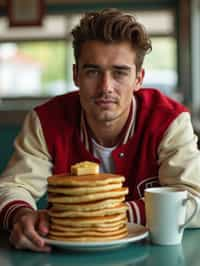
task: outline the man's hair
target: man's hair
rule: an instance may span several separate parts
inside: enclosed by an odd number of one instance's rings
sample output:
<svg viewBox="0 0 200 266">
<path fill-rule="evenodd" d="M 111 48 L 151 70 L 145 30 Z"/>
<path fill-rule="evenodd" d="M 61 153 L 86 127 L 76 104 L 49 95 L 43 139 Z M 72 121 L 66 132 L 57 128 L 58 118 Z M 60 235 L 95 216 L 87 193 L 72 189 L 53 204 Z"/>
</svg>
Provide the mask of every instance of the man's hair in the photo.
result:
<svg viewBox="0 0 200 266">
<path fill-rule="evenodd" d="M 142 25 L 136 21 L 135 17 L 129 14 L 123 12 L 116 9 L 105 9 L 99 12 L 90 12 L 85 14 L 80 21 L 80 24 L 75 27 L 72 31 L 73 39 L 73 43 L 74 53 L 76 64 L 78 64 L 79 59 L 80 55 L 81 45 L 87 41 L 93 41 L 91 40 L 101 41 L 108 44 L 113 43 L 119 43 L 125 41 L 129 41 L 136 53 L 136 58 L 135 63 L 137 72 L 141 69 L 143 62 L 145 54 L 152 50 L 151 42 L 146 31 Z"/>
</svg>

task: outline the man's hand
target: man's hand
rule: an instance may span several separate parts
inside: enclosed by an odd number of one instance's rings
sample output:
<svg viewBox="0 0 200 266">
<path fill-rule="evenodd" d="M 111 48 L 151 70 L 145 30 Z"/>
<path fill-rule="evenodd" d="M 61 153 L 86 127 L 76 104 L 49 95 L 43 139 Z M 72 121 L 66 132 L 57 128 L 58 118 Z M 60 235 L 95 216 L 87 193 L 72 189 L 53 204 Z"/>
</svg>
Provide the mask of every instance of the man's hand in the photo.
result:
<svg viewBox="0 0 200 266">
<path fill-rule="evenodd" d="M 21 208 L 16 214 L 13 220 L 13 225 L 12 230 L 10 236 L 10 241 L 13 246 L 18 249 L 27 249 L 40 252 L 50 252 L 51 250 L 50 246 L 45 245 L 44 239 L 42 237 L 46 236 L 48 233 L 48 214 L 46 210 L 36 211 L 26 208 Z"/>
</svg>

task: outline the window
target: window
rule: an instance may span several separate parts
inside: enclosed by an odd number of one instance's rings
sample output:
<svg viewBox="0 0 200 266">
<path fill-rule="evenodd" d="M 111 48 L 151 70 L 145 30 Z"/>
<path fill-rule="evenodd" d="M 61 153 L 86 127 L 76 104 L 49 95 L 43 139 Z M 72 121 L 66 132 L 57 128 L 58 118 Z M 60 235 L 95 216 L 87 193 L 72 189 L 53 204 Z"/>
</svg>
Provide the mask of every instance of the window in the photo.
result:
<svg viewBox="0 0 200 266">
<path fill-rule="evenodd" d="M 175 97 L 176 90 L 177 84 L 177 75 L 176 44 L 176 40 L 172 37 L 151 37 L 153 50 L 150 54 L 146 56 L 144 64 L 145 70 L 146 68 L 144 83 L 144 87 L 152 87 L 160 89 L 161 91 L 170 96 Z"/>
<path fill-rule="evenodd" d="M 79 20 L 81 14 L 67 15 L 46 16 L 44 23 L 42 27 L 24 28 L 9 28 L 6 18 L 0 18 L 0 74 L 1 78 L 0 83 L 0 98 L 18 99 L 22 97 L 48 97 L 77 89 L 73 83 L 72 78 L 73 51 L 71 46 L 70 33 L 72 28 Z M 142 24 L 144 24 L 151 36 L 153 47 L 153 51 L 146 57 L 144 65 L 146 69 L 146 73 L 144 83 L 144 87 L 156 87 L 171 96 L 175 93 L 177 84 L 176 42 L 174 28 L 174 15 L 173 10 L 157 11 L 152 10 L 133 13 Z"/>
<path fill-rule="evenodd" d="M 166 94 L 179 100 L 182 98 L 177 94 L 176 90 L 177 86 L 177 56 L 176 52 L 177 48 L 177 44 L 175 36 L 175 29 L 174 14 L 173 10 L 169 9 L 164 11 L 150 11 L 138 12 L 136 15 L 139 21 L 145 26 L 151 37 L 152 45 L 152 52 L 145 57 L 144 65 L 145 71 L 145 75 L 144 82 L 143 86 L 148 88 L 150 87 L 159 89 Z"/>
<path fill-rule="evenodd" d="M 0 98 L 39 97 L 47 97 L 76 89 L 72 82 L 72 75 L 73 53 L 70 40 L 68 40 L 69 32 L 73 24 L 73 18 L 72 20 L 63 15 L 58 16 L 48 16 L 45 20 L 42 28 L 34 27 L 30 29 L 28 28 L 8 28 L 5 18 L 0 20 L 0 38 L 5 41 L 0 43 Z"/>
<path fill-rule="evenodd" d="M 71 68 L 68 66 L 73 64 L 73 55 L 71 46 L 69 42 L 61 41 L 46 41 L 10 43 L 0 44 L 0 72 L 1 80 L 0 78 L 1 97 L 45 96 L 49 96 L 58 94 L 73 90 L 74 88 L 72 81 Z"/>
</svg>

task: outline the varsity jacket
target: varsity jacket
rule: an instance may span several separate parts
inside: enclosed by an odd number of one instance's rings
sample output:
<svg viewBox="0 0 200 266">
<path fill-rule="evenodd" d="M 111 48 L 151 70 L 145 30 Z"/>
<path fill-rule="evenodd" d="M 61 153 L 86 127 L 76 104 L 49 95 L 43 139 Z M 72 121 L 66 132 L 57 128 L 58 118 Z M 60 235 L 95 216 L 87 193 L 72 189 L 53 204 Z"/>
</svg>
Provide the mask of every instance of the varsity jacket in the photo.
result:
<svg viewBox="0 0 200 266">
<path fill-rule="evenodd" d="M 167 148 L 167 141 L 170 146 L 170 140 L 167 133 L 170 127 L 178 117 L 189 112 L 185 107 L 156 90 L 150 89 L 142 89 L 134 94 L 137 105 L 136 115 L 131 123 L 135 127 L 128 136 L 125 143 L 123 142 L 112 152 L 112 156 L 114 164 L 115 173 L 125 176 L 125 181 L 124 185 L 129 187 L 129 193 L 125 199 L 129 208 L 128 215 L 130 221 L 142 224 L 145 224 L 145 217 L 143 197 L 145 188 L 149 187 L 162 185 L 181 186 L 185 187 L 199 198 L 200 192 L 199 182 L 200 178 L 199 173 L 194 179 L 189 176 L 184 174 L 188 171 L 184 168 L 182 172 L 176 169 L 176 176 L 174 179 L 173 166 L 165 159 L 170 156 L 173 157 L 177 151 L 177 147 L 171 147 L 167 152 L 170 154 L 163 156 L 162 149 Z M 90 136 L 87 132 L 87 124 L 83 135 L 82 128 L 82 120 L 83 114 L 80 103 L 78 92 L 74 92 L 68 94 L 56 97 L 44 104 L 35 108 L 36 115 L 39 121 L 47 148 L 48 154 L 48 160 L 51 161 L 51 174 L 56 174 L 70 172 L 70 166 L 75 163 L 87 160 L 102 163 L 93 155 L 90 143 Z M 8 201 L 1 209 L 0 218 L 3 225 L 8 227 L 8 222 L 5 217 L 9 217 L 8 208 L 10 213 L 14 214 L 18 207 L 26 206 L 32 208 L 36 208 L 32 202 L 23 200 L 23 198 Z M 196 146 L 196 139 L 191 131 L 192 135 L 190 140 L 192 143 L 193 155 L 189 155 L 187 161 L 193 160 L 196 155 L 196 160 L 191 163 L 195 169 L 200 161 L 200 156 Z M 41 187 L 44 193 L 47 184 L 45 176 Z M 9 169 L 4 174 L 4 178 L 7 182 L 8 176 Z M 131 120 L 129 116 L 129 123 L 125 125 L 124 131 L 126 131 Z M 30 182 L 32 183 L 37 182 L 37 177 Z M 166 173 L 162 170 L 166 168 L 166 164 L 168 164 Z M 188 156 L 184 153 L 183 158 Z M 163 146 L 161 145 L 165 138 Z M 182 176 L 185 178 L 183 181 Z"/>
</svg>

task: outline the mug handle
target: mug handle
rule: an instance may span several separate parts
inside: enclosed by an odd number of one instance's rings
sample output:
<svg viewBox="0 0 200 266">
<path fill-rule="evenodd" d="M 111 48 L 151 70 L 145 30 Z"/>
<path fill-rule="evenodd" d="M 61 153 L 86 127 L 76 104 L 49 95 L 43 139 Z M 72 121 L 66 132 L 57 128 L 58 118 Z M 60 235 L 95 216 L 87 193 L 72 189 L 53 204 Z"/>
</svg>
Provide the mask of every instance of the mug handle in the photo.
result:
<svg viewBox="0 0 200 266">
<path fill-rule="evenodd" d="M 196 199 L 190 196 L 187 197 L 187 198 L 183 200 L 183 205 L 187 204 L 188 200 L 189 201 L 193 202 L 194 206 L 194 209 L 190 217 L 188 217 L 188 218 L 185 222 L 185 223 L 179 226 L 179 231 L 183 230 L 186 225 L 192 220 L 198 209 L 198 204 Z"/>
</svg>

